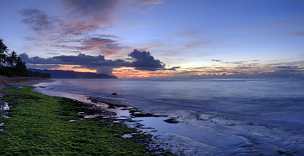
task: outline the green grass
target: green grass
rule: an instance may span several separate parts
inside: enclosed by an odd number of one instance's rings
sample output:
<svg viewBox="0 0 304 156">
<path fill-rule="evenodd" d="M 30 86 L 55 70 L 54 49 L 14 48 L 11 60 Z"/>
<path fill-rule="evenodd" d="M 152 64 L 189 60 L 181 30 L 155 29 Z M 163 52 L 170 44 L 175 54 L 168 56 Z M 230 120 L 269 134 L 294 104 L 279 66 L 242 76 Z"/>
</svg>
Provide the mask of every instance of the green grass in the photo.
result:
<svg viewBox="0 0 304 156">
<path fill-rule="evenodd" d="M 101 155 L 107 156 L 108 155 L 119 156 L 152 155 L 146 150 L 145 146 L 137 142 L 136 139 L 126 139 L 121 138 L 121 135 L 136 131 L 121 124 L 116 124 L 106 121 L 101 121 L 96 119 L 84 120 L 79 120 L 77 113 L 86 109 L 84 106 L 74 101 L 62 98 L 52 97 L 44 95 L 39 93 L 33 92 L 31 88 L 27 87 L 23 88 L 9 88 L 2 91 L 7 95 L 3 98 L 12 106 L 10 112 L 10 118 L 4 120 L 5 126 L 4 132 L 0 132 L 0 155 L 4 156 L 8 155 L 13 156 L 41 155 L 64 156 L 68 155 L 72 156 Z M 144 139 L 144 136 L 139 135 L 137 139 Z M 74 122 L 68 122 L 73 119 L 78 121 Z"/>
</svg>

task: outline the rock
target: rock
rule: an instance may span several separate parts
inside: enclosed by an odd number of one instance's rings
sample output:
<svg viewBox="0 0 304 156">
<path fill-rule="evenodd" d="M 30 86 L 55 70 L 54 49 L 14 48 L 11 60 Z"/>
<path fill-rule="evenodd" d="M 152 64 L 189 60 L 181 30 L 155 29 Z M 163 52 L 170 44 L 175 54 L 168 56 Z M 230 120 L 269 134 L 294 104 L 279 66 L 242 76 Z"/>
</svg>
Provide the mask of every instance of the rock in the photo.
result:
<svg viewBox="0 0 304 156">
<path fill-rule="evenodd" d="M 4 102 L 4 104 L 2 108 L 3 111 L 8 111 L 10 109 L 7 102 Z"/>
<path fill-rule="evenodd" d="M 109 108 L 124 107 L 126 107 L 126 103 L 125 103 L 122 101 L 117 99 L 106 97 L 88 97 L 89 100 L 94 103 L 102 103 L 107 104 Z M 114 93 L 111 95 L 115 94 L 114 95 L 116 94 L 117 96 L 117 93 Z"/>
<path fill-rule="evenodd" d="M 125 139 L 126 139 L 134 137 L 130 134 L 125 134 L 121 137 Z"/>
<path fill-rule="evenodd" d="M 277 151 L 279 155 L 289 156 L 293 156 L 294 155 L 293 152 L 281 150 L 279 150 Z"/>
<path fill-rule="evenodd" d="M 174 124 L 179 123 L 179 122 L 176 117 L 172 117 L 170 118 L 169 118 L 163 121 L 165 121 L 165 122 Z"/>
<path fill-rule="evenodd" d="M 69 122 L 75 122 L 77 120 L 69 120 Z"/>
<path fill-rule="evenodd" d="M 119 95 L 115 92 L 113 92 L 112 95 L 114 96 Z"/>
<path fill-rule="evenodd" d="M 137 112 L 132 112 L 132 115 L 135 117 L 154 117 L 155 115 L 151 113 Z"/>
<path fill-rule="evenodd" d="M 10 109 L 7 102 L 1 101 L 0 102 L 0 111 L 8 111 Z"/>
<path fill-rule="evenodd" d="M 127 139 L 132 138 L 134 136 L 131 134 L 125 134 L 121 136 L 122 138 Z"/>
<path fill-rule="evenodd" d="M 87 119 L 92 119 L 96 118 L 100 116 L 101 115 L 98 114 L 94 115 L 86 115 L 82 118 Z"/>
<path fill-rule="evenodd" d="M 0 127 L 1 129 L 4 125 L 4 123 L 0 123 Z"/>
<path fill-rule="evenodd" d="M 98 99 L 94 97 L 90 97 L 88 98 L 91 102 L 95 103 L 98 103 Z"/>
<path fill-rule="evenodd" d="M 83 117 L 85 116 L 85 113 L 83 112 L 78 112 L 78 116 Z"/>
</svg>

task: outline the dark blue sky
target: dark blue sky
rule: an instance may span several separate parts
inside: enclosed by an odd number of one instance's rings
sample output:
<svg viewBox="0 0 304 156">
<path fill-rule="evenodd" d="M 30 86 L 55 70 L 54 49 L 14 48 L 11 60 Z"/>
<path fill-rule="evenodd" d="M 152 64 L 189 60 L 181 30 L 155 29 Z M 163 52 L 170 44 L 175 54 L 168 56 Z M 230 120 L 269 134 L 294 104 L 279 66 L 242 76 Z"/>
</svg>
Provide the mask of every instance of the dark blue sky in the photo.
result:
<svg viewBox="0 0 304 156">
<path fill-rule="evenodd" d="M 241 61 L 243 66 L 254 66 L 254 70 L 271 70 L 274 64 L 304 67 L 301 63 L 304 57 L 304 1 L 300 0 L 183 0 L 61 0 L 2 0 L 0 5 L 1 11 L 0 18 L 2 19 L 1 24 L 0 37 L 5 40 L 9 47 L 20 53 L 25 52 L 31 56 L 48 57 L 60 55 L 77 55 L 81 53 L 89 55 L 103 55 L 109 59 L 125 59 L 133 49 L 142 49 L 150 51 L 153 56 L 163 62 L 167 68 L 178 66 L 180 71 L 186 72 L 199 68 L 211 67 L 208 71 L 215 67 L 235 68 L 241 66 L 236 63 Z"/>
</svg>

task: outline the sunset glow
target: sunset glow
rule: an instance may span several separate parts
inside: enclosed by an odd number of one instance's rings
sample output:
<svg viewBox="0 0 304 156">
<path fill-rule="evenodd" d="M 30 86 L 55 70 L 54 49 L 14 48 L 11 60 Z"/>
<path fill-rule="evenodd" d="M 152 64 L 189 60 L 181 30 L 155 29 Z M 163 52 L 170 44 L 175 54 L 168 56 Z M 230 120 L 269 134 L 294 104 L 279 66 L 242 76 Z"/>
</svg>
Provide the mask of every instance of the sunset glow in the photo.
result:
<svg viewBox="0 0 304 156">
<path fill-rule="evenodd" d="M 54 155 L 115 156 L 119 155 L 134 156 L 164 155 L 189 156 L 304 156 L 304 0 L 0 0 L 0 156 L 17 155 Z"/>
<path fill-rule="evenodd" d="M 96 73 L 96 69 L 85 68 L 80 66 L 81 65 L 60 65 L 57 67 L 49 68 L 52 70 L 62 70 L 67 71 L 82 72 L 87 72 Z"/>
<path fill-rule="evenodd" d="M 162 70 L 158 71 L 147 71 L 137 70 L 133 68 L 123 67 L 121 68 L 117 68 L 113 69 L 113 75 L 118 77 L 119 78 L 144 78 L 161 77 L 170 77 L 174 76 L 176 72 L 172 71 L 166 71 Z"/>
<path fill-rule="evenodd" d="M 33 0 L 22 1 L 12 0 L 3 0 L 1 7 L 1 19 L 5 20 L 1 25 L 0 37 L 5 43 L 19 54 L 23 53 L 22 57 L 29 68 L 56 70 L 66 70 L 78 72 L 90 72 L 116 76 L 122 78 L 186 77 L 239 75 L 256 76 L 266 74 L 283 75 L 303 73 L 304 59 L 303 51 L 304 47 L 303 40 L 304 32 L 303 11 L 304 1 L 277 0 L 276 2 L 259 0 L 249 1 L 220 1 L 215 3 L 210 0 L 195 0 L 188 2 L 181 0 L 89 0 L 56 0 L 52 1 L 48 0 L 41 1 Z"/>
</svg>

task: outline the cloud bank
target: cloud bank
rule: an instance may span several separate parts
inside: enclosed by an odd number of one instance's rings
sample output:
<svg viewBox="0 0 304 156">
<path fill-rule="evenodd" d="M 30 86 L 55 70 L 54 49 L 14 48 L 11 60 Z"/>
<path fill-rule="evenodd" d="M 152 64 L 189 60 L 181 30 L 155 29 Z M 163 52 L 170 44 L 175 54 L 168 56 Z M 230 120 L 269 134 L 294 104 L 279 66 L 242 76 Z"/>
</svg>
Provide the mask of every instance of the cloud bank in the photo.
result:
<svg viewBox="0 0 304 156">
<path fill-rule="evenodd" d="M 152 70 L 150 71 L 156 70 L 160 70 L 165 68 L 165 64 L 161 62 L 162 61 L 156 59 L 152 56 L 151 56 L 150 52 L 144 51 L 140 51 L 136 49 L 134 51 L 129 54 L 129 56 L 133 59 L 132 66 L 139 70 Z"/>
<path fill-rule="evenodd" d="M 98 30 L 102 30 L 111 25 L 114 18 L 113 15 L 118 4 L 118 0 L 89 0 L 89 4 L 87 0 L 63 0 L 61 3 L 64 9 L 57 12 L 60 12 L 60 16 L 50 15 L 43 10 L 30 8 L 21 10 L 20 13 L 22 16 L 22 22 L 28 26 L 33 31 L 33 35 L 29 37 L 37 45 L 41 47 L 45 47 L 44 51 L 64 51 L 73 53 L 81 51 L 87 53 L 95 54 L 112 55 L 118 52 L 126 46 L 121 46 L 117 39 L 110 35 L 99 34 L 101 33 L 94 34 Z"/>
<path fill-rule="evenodd" d="M 29 57 L 25 54 L 21 55 L 22 59 L 26 62 L 29 67 L 33 68 L 54 69 L 64 70 L 85 68 L 87 69 L 82 71 L 92 71 L 111 75 L 113 74 L 121 78 L 194 78 L 304 78 L 304 61 L 281 63 L 265 64 L 261 63 L 257 60 L 243 61 L 230 62 L 222 60 L 214 59 L 211 61 L 218 63 L 223 63 L 223 65 L 219 65 L 208 67 L 185 68 L 177 67 L 166 68 L 164 63 L 152 56 L 150 52 L 138 50 L 136 49 L 129 53 L 129 58 L 112 60 L 113 59 L 106 59 L 103 55 L 93 56 L 82 54 L 74 56 L 69 56 L 63 55 L 47 58 L 33 57 Z"/>
<path fill-rule="evenodd" d="M 132 3 L 125 3 L 121 0 L 63 0 L 58 2 L 62 7 L 58 7 L 58 14 L 52 14 L 36 8 L 30 8 L 21 10 L 20 13 L 22 17 L 22 22 L 28 26 L 33 33 L 30 37 L 33 43 L 42 47 L 39 51 L 43 50 L 51 53 L 63 51 L 73 53 L 80 53 L 78 52 L 93 54 L 100 54 L 108 56 L 119 55 L 120 53 L 130 49 L 130 47 L 121 44 L 118 37 L 111 35 L 101 34 L 104 30 L 112 26 L 118 17 L 115 17 L 115 13 L 121 4 L 133 5 L 138 7 L 142 5 L 148 6 L 153 5 L 158 5 L 164 2 L 161 0 L 137 0 L 131 1 L 137 4 L 141 4 L 137 6 Z M 37 50 L 38 47 L 32 47 Z"/>
<path fill-rule="evenodd" d="M 81 54 L 74 56 L 68 56 L 64 55 L 56 56 L 48 58 L 34 57 L 30 57 L 24 53 L 20 55 L 22 59 L 26 62 L 28 66 L 33 68 L 37 68 L 41 67 L 49 69 L 53 69 L 61 65 L 76 65 L 80 66 L 84 68 L 96 69 L 97 72 L 104 73 L 106 70 L 106 74 L 110 74 L 113 68 L 127 67 L 131 67 L 140 70 L 150 71 L 163 70 L 165 69 L 165 64 L 158 60 L 153 57 L 150 53 L 151 52 L 136 50 L 136 49 L 129 54 L 130 58 L 128 59 L 118 59 L 114 60 L 110 59 L 105 59 L 104 55 L 93 56 Z"/>
</svg>

